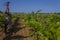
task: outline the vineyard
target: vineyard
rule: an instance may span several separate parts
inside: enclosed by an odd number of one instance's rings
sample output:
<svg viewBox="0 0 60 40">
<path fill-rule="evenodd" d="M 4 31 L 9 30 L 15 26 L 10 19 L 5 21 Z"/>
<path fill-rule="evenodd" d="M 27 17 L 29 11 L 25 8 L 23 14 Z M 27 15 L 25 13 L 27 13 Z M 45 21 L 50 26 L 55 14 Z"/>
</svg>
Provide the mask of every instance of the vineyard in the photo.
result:
<svg viewBox="0 0 60 40">
<path fill-rule="evenodd" d="M 21 17 L 24 19 L 24 23 L 25 27 L 31 27 L 32 28 L 30 33 L 33 33 L 34 31 L 34 35 L 33 40 L 60 40 L 60 14 L 56 13 L 51 13 L 43 14 L 45 13 L 35 12 L 37 13 L 31 12 L 33 13 L 12 13 L 12 21 L 16 19 L 18 17 L 22 18 Z M 4 14 L 2 12 L 0 15 L 0 32 L 2 32 L 4 27 L 2 27 L 2 26 L 4 19 Z M 33 29 L 33 30 L 32 31 L 32 29 Z"/>
</svg>

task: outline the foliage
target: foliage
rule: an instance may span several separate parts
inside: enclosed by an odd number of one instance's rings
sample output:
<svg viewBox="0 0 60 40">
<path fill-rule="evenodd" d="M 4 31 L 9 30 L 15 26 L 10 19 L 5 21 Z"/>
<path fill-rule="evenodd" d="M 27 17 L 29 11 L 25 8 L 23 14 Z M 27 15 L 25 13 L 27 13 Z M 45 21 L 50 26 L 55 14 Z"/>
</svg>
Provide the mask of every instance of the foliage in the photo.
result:
<svg viewBox="0 0 60 40">
<path fill-rule="evenodd" d="M 51 14 L 43 14 L 39 13 L 39 11 L 35 13 L 33 12 L 30 14 L 12 14 L 12 19 L 16 18 L 17 17 L 23 17 L 25 21 L 25 26 L 28 27 L 32 27 L 34 29 L 31 31 L 35 32 L 35 33 L 34 37 L 35 35 L 34 40 L 36 40 L 38 38 L 38 40 L 60 40 L 60 15 L 58 14 L 53 14 L 55 13 Z M 1 24 L 3 20 L 4 22 L 3 18 L 4 18 L 2 13 L 1 15 L 0 13 L 0 22 Z M 35 38 L 36 36 L 36 39 Z"/>
</svg>

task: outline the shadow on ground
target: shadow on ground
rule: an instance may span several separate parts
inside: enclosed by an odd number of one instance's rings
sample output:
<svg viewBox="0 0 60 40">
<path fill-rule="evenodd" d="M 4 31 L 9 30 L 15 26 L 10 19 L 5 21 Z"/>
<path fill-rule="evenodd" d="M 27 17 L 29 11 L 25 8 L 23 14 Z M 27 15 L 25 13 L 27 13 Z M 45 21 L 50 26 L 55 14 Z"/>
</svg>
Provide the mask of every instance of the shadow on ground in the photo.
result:
<svg viewBox="0 0 60 40">
<path fill-rule="evenodd" d="M 12 26 L 12 28 L 10 28 L 8 33 L 7 33 L 5 38 L 2 40 L 24 40 L 22 39 L 30 36 L 28 36 L 16 35 L 13 36 L 13 33 L 15 33 L 24 28 L 26 27 L 20 27 L 22 28 L 18 27 L 19 23 L 17 22 L 19 22 L 19 18 L 17 18 Z M 29 35 L 32 36 L 34 35 Z"/>
</svg>

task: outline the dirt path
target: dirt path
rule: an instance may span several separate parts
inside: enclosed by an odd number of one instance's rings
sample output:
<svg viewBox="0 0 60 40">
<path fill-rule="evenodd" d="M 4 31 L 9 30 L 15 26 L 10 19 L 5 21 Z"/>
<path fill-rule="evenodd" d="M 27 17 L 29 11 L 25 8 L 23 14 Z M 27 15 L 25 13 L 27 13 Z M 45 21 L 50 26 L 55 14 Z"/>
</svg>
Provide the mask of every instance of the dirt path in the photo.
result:
<svg viewBox="0 0 60 40">
<path fill-rule="evenodd" d="M 29 31 L 28 28 L 24 28 L 20 30 L 15 33 L 13 33 L 13 36 L 15 36 L 16 38 L 19 38 L 20 40 L 33 40 L 31 36 L 29 37 L 24 38 L 23 36 L 27 36 Z M 4 32 L 0 32 L 0 40 L 3 40 L 5 38 L 6 35 L 5 34 Z M 20 39 L 20 36 L 22 39 Z M 18 36 L 17 36 L 18 35 Z M 21 36 L 22 36 L 22 37 Z M 23 38 L 22 38 L 23 37 Z"/>
</svg>

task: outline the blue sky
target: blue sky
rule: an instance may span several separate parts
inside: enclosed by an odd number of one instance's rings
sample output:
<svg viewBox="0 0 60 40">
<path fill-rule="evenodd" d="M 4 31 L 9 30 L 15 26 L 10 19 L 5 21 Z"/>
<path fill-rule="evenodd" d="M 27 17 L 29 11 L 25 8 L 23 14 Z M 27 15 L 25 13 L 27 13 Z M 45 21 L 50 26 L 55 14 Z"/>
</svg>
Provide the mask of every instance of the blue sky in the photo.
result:
<svg viewBox="0 0 60 40">
<path fill-rule="evenodd" d="M 10 1 L 11 2 L 10 5 L 10 11 L 13 12 L 30 12 L 34 11 L 35 12 L 40 9 L 43 11 L 41 12 L 60 12 L 60 0 L 0 0 L 0 10 L 4 11 L 5 7 L 5 2 Z"/>
</svg>

